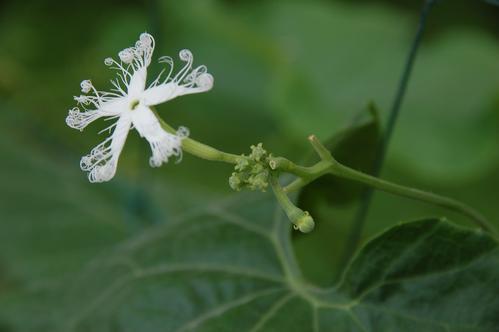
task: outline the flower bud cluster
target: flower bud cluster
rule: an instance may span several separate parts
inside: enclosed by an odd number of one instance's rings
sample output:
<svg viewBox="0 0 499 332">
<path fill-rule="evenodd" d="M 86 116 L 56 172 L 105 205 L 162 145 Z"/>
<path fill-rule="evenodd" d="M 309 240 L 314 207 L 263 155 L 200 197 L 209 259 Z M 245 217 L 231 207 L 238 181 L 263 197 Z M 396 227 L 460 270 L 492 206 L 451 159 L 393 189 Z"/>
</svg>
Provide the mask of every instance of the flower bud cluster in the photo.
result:
<svg viewBox="0 0 499 332">
<path fill-rule="evenodd" d="M 245 189 L 265 191 L 269 184 L 270 171 L 269 164 L 269 159 L 271 156 L 263 147 L 261 142 L 257 145 L 251 145 L 251 153 L 247 156 L 243 154 L 239 158 L 232 174 L 229 180 L 229 184 L 232 189 L 238 191 Z"/>
</svg>

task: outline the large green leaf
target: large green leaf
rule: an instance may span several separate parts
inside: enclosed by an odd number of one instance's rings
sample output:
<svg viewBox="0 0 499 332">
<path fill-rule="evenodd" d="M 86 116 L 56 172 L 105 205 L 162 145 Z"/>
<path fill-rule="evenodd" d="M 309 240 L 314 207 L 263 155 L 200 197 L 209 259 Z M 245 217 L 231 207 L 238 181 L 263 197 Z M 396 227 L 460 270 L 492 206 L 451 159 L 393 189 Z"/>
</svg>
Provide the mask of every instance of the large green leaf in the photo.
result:
<svg viewBox="0 0 499 332">
<path fill-rule="evenodd" d="M 17 111 L 0 102 L 0 154 L 2 158 L 0 165 L 0 331 L 53 331 L 53 327 L 60 318 L 57 313 L 63 285 L 74 280 L 75 275 L 99 253 L 109 250 L 121 241 L 150 225 L 171 217 L 191 208 L 197 201 L 196 189 L 192 186 L 187 189 L 170 182 L 158 181 L 157 177 L 142 178 L 139 186 L 130 181 L 122 167 L 113 181 L 104 185 L 91 185 L 78 166 L 79 156 L 61 146 L 61 142 L 52 138 L 50 132 L 33 125 Z M 210 197 L 215 198 L 217 194 L 211 191 Z M 206 203 L 206 194 L 201 196 Z"/>
<path fill-rule="evenodd" d="M 320 289 L 304 283 L 293 257 L 289 241 L 290 223 L 271 201 L 244 195 L 168 221 L 115 248 L 112 252 L 97 260 L 75 281 L 65 299 L 64 324 L 60 331 L 342 331 L 493 331 L 499 322 L 499 282 L 499 253 L 495 242 L 480 232 L 458 228 L 445 221 L 433 219 L 398 225 L 369 242 L 351 263 L 338 287 L 329 289 Z"/>
<path fill-rule="evenodd" d="M 499 289 L 497 264 L 499 260 L 497 243 L 480 231 L 473 231 L 455 226 L 444 220 L 429 219 L 395 226 L 368 243 L 355 258 L 345 273 L 340 289 L 351 298 L 355 298 L 358 305 L 355 311 L 360 317 L 366 315 L 368 330 L 379 331 L 494 331 L 499 324 L 499 299 L 494 295 Z"/>
<path fill-rule="evenodd" d="M 496 243 L 484 234 L 455 227 L 445 221 L 427 220 L 397 226 L 366 244 L 345 273 L 342 283 L 337 288 L 318 288 L 307 283 L 296 263 L 290 243 L 290 224 L 270 196 L 238 195 L 222 202 L 201 204 L 195 209 L 185 207 L 163 214 L 164 222 L 145 230 L 133 228 L 134 237 L 118 216 L 123 208 L 112 192 L 87 184 L 77 169 L 70 172 L 58 168 L 64 159 L 49 159 L 33 150 L 12 148 L 6 140 L 1 140 L 0 150 L 5 157 L 2 175 L 0 234 L 0 328 L 7 331 L 94 331 L 375 331 L 493 331 L 498 322 L 499 301 L 495 295 L 499 290 L 499 255 Z M 178 187 L 174 195 L 156 192 L 166 207 L 179 206 L 181 191 Z"/>
<path fill-rule="evenodd" d="M 0 128 L 3 135 L 19 142 L 13 147 L 8 139 L 0 140 L 0 151 L 5 158 L 2 163 L 0 201 L 0 330 L 16 332 L 43 331 L 240 331 L 493 331 L 498 323 L 499 255 L 496 243 L 485 234 L 455 227 L 445 221 L 427 220 L 397 226 L 368 243 L 357 256 L 344 275 L 343 281 L 336 288 L 318 288 L 307 283 L 296 263 L 290 243 L 291 226 L 270 196 L 238 195 L 217 203 L 199 202 L 191 198 L 188 205 L 179 186 L 173 194 L 149 184 L 147 190 L 156 194 L 146 199 L 152 202 L 161 202 L 159 214 L 165 222 L 146 229 L 127 226 L 129 201 L 120 202 L 119 195 L 125 185 L 117 176 L 115 185 L 95 186 L 88 184 L 76 167 L 69 171 L 64 165 L 68 160 L 32 149 L 10 129 L 5 116 Z"/>
</svg>

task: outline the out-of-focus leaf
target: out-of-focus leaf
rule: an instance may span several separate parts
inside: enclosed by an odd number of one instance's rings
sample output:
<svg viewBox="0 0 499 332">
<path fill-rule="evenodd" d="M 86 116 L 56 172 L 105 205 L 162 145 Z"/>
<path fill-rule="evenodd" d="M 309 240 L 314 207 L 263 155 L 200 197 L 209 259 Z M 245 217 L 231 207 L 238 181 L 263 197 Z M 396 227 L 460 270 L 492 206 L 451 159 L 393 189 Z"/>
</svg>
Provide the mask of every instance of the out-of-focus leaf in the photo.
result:
<svg viewBox="0 0 499 332">
<path fill-rule="evenodd" d="M 404 56 L 404 47 L 410 37 L 407 18 L 386 8 L 377 6 L 356 6 L 335 2 L 318 2 L 277 2 L 269 7 L 270 13 L 266 28 L 285 57 L 281 68 L 275 68 L 276 73 L 273 77 L 271 100 L 273 106 L 272 110 L 282 117 L 282 124 L 296 137 L 305 137 L 311 132 L 320 137 L 326 137 L 346 126 L 356 110 L 362 109 L 369 100 L 376 100 L 382 109 L 386 109 L 397 83 Z"/>
<path fill-rule="evenodd" d="M 499 121 L 497 101 L 499 94 L 499 45 L 488 36 L 469 31 L 455 31 L 443 36 L 432 44 L 421 49 L 403 107 L 390 149 L 389 161 L 396 163 L 408 172 L 430 181 L 448 182 L 456 185 L 456 181 L 472 179 L 497 168 L 499 160 L 499 150 L 496 145 L 499 140 Z"/>
<path fill-rule="evenodd" d="M 13 130 L 11 121 L 6 122 L 6 115 L 16 115 L 12 110 L 2 108 L 3 116 L 0 125 L 0 153 L 2 157 L 0 168 L 0 325 L 6 325 L 6 331 L 43 331 L 58 318 L 55 310 L 62 285 L 71 280 L 70 273 L 78 270 L 94 256 L 124 238 L 127 233 L 126 224 L 116 217 L 126 215 L 118 199 L 101 188 L 91 187 L 82 173 L 78 170 L 78 162 L 74 159 L 73 170 L 66 166 L 67 158 L 29 139 L 24 138 Z"/>
<path fill-rule="evenodd" d="M 286 57 L 287 62 L 276 69 L 272 87 L 272 110 L 282 117 L 282 123 L 290 134 L 299 139 L 313 132 L 322 137 L 343 127 L 351 115 L 351 110 L 359 109 L 365 101 L 375 99 L 383 110 L 389 109 L 410 44 L 413 29 L 407 29 L 409 20 L 399 13 L 366 6 L 359 7 L 331 2 L 280 2 L 273 5 L 267 28 Z M 423 44 L 419 53 L 390 150 L 390 162 L 418 177 L 429 180 L 449 181 L 455 185 L 457 181 L 467 181 L 496 167 L 499 161 L 497 109 L 492 106 L 499 93 L 499 49 L 493 37 L 473 30 L 455 30 L 434 38 L 430 44 Z"/>
<path fill-rule="evenodd" d="M 143 190 L 124 180 L 122 167 L 112 182 L 101 185 L 90 184 L 78 165 L 78 157 L 61 146 L 62 142 L 57 142 L 56 148 L 25 135 L 27 125 L 15 110 L 0 103 L 0 153 L 2 159 L 0 169 L 0 331 L 53 331 L 51 327 L 61 318 L 58 313 L 63 286 L 74 281 L 75 273 L 91 262 L 92 258 L 150 224 L 167 220 L 181 211 L 190 210 L 196 203 L 196 189 L 190 186 L 188 194 L 181 186 L 174 187 L 172 183 L 159 183 L 153 180 L 143 180 Z"/>
</svg>

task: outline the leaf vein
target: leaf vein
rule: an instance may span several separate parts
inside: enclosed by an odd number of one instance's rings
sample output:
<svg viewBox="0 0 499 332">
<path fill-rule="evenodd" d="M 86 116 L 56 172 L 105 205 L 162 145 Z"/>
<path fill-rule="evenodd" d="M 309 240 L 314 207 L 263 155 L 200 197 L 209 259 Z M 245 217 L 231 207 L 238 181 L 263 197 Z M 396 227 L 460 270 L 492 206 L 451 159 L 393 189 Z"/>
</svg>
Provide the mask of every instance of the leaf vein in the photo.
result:
<svg viewBox="0 0 499 332">
<path fill-rule="evenodd" d="M 213 208 L 208 211 L 214 216 L 219 217 L 224 221 L 231 224 L 236 225 L 248 231 L 259 235 L 269 240 L 269 234 L 262 229 L 256 226 L 252 223 L 241 217 L 220 209 Z"/>
<path fill-rule="evenodd" d="M 187 322 L 175 331 L 178 332 L 182 332 L 187 331 L 196 327 L 211 319 L 222 315 L 226 312 L 230 310 L 249 303 L 254 300 L 276 292 L 286 289 L 282 287 L 275 288 L 267 289 L 244 296 L 214 308 L 205 313 L 200 315 L 196 318 Z"/>
<path fill-rule="evenodd" d="M 283 278 L 251 269 L 234 267 L 225 265 L 205 264 L 163 264 L 151 268 L 138 270 L 133 274 L 138 278 L 142 278 L 157 275 L 159 275 L 180 272 L 189 272 L 193 271 L 206 272 L 220 272 L 230 274 L 240 275 L 245 277 L 263 279 L 275 282 L 284 283 L 286 282 Z"/>
<path fill-rule="evenodd" d="M 266 313 L 266 314 L 261 317 L 250 330 L 249 332 L 256 332 L 264 326 L 272 317 L 274 315 L 288 302 L 294 297 L 297 295 L 293 293 L 290 293 L 286 295 L 277 300 L 269 309 Z"/>
</svg>

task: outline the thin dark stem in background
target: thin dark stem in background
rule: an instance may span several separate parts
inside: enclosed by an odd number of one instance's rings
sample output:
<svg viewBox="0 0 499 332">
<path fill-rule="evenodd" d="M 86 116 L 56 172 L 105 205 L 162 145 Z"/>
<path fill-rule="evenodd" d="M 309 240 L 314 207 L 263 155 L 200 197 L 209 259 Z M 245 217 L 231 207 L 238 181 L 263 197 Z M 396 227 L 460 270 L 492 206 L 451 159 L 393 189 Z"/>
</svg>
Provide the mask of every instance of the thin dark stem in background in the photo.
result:
<svg viewBox="0 0 499 332">
<path fill-rule="evenodd" d="M 437 0 L 426 0 L 421 11 L 417 31 L 409 52 L 401 78 L 397 90 L 389 115 L 385 131 L 383 137 L 380 141 L 377 151 L 372 173 L 376 178 L 380 174 L 391 138 L 399 115 L 403 99 L 405 95 L 415 60 L 425 28 L 428 15 L 431 9 Z M 348 261 L 358 245 L 370 206 L 372 201 L 373 193 L 373 188 L 366 188 L 363 192 L 361 200 L 361 204 L 355 216 L 352 226 L 352 230 L 348 240 L 347 240 L 340 266 L 344 266 Z"/>
</svg>

